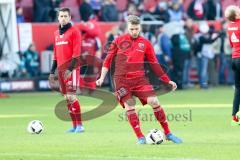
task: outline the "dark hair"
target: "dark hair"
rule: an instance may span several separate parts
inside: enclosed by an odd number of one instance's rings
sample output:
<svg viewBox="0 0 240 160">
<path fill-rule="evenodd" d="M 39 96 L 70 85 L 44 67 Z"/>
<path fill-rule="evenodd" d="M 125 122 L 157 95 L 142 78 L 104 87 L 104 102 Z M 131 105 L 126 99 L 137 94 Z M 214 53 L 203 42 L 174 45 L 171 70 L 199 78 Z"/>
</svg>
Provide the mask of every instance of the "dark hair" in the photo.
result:
<svg viewBox="0 0 240 160">
<path fill-rule="evenodd" d="M 235 21 L 236 19 L 236 12 L 232 10 L 230 13 L 229 17 L 227 18 L 231 21 Z"/>
<path fill-rule="evenodd" d="M 59 13 L 60 12 L 68 12 L 69 15 L 71 15 L 71 11 L 70 8 L 64 7 L 62 9 L 61 7 L 58 11 L 58 15 Z"/>
</svg>

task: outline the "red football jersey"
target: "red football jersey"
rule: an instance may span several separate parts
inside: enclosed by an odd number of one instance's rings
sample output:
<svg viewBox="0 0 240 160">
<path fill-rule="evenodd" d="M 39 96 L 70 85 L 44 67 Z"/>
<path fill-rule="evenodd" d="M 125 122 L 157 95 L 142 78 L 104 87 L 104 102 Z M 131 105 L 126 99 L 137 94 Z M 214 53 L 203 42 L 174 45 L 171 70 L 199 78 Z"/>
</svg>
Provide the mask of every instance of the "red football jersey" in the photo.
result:
<svg viewBox="0 0 240 160">
<path fill-rule="evenodd" d="M 89 55 L 95 56 L 97 50 L 97 46 L 96 39 L 88 36 L 83 36 L 82 42 L 82 46 L 81 50 L 83 54 L 86 53 Z"/>
<path fill-rule="evenodd" d="M 240 58 L 240 19 L 237 19 L 237 20 L 233 22 L 229 22 L 227 30 L 229 37 L 229 41 L 232 48 L 232 58 Z"/>
<path fill-rule="evenodd" d="M 85 34 L 90 37 L 98 37 L 100 35 L 101 31 L 99 26 L 96 20 L 92 19 L 90 20 L 86 23 L 82 23 L 78 24 L 78 26 L 79 30 L 87 32 Z"/>
<path fill-rule="evenodd" d="M 54 34 L 55 37 L 54 42 L 54 54 L 53 59 L 58 61 L 57 62 L 58 67 L 63 67 L 66 63 L 71 61 L 72 58 L 77 58 L 80 56 L 81 48 L 81 35 L 77 28 L 76 28 L 73 26 L 71 26 L 64 34 L 60 35 L 58 29 Z"/>
<path fill-rule="evenodd" d="M 168 83 L 170 80 L 158 63 L 154 50 L 151 44 L 148 40 L 141 36 L 138 36 L 138 38 L 134 39 L 128 34 L 123 35 L 118 37 L 113 41 L 108 49 L 108 54 L 103 64 L 103 66 L 109 69 L 113 58 L 114 57 L 115 68 L 113 69 L 115 70 L 114 75 L 117 76 L 125 76 L 126 78 L 130 78 L 141 77 L 145 75 L 144 65 L 145 59 L 150 63 L 152 69 L 155 73 L 158 76 L 164 81 Z"/>
</svg>

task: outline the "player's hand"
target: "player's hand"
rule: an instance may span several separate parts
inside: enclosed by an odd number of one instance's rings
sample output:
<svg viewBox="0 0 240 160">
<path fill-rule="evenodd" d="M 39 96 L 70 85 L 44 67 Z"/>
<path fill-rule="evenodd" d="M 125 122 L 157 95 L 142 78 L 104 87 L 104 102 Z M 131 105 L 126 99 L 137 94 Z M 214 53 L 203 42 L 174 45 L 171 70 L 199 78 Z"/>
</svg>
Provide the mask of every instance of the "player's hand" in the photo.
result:
<svg viewBox="0 0 240 160">
<path fill-rule="evenodd" d="M 55 82 L 55 75 L 54 74 L 50 74 L 48 78 L 49 82 L 49 85 L 52 86 Z"/>
<path fill-rule="evenodd" d="M 54 74 L 50 74 L 48 78 L 49 80 L 49 87 L 54 90 L 57 90 L 58 92 L 59 88 L 59 84 L 58 77 Z"/>
<path fill-rule="evenodd" d="M 96 83 L 97 86 L 101 86 L 103 84 L 104 80 L 103 78 L 99 78 L 96 82 Z"/>
<path fill-rule="evenodd" d="M 54 74 L 50 74 L 48 78 L 49 82 L 53 82 L 55 78 L 55 75 Z"/>
<path fill-rule="evenodd" d="M 64 79 L 66 80 L 70 78 L 72 73 L 70 70 L 66 70 L 64 74 Z"/>
<path fill-rule="evenodd" d="M 172 87 L 172 89 L 174 92 L 177 88 L 177 86 L 175 82 L 171 81 L 169 81 L 169 83 Z"/>
</svg>

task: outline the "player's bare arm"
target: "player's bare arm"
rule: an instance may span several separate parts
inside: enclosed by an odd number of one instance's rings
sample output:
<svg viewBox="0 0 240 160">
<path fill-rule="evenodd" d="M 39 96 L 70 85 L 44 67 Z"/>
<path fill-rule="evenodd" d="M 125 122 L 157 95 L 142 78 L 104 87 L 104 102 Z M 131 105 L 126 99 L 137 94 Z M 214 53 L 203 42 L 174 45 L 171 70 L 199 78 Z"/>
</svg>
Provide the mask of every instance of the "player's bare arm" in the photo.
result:
<svg viewBox="0 0 240 160">
<path fill-rule="evenodd" d="M 100 77 L 96 82 L 97 86 L 101 86 L 104 81 L 105 78 L 108 72 L 108 68 L 104 67 L 102 67 L 101 76 Z"/>
</svg>

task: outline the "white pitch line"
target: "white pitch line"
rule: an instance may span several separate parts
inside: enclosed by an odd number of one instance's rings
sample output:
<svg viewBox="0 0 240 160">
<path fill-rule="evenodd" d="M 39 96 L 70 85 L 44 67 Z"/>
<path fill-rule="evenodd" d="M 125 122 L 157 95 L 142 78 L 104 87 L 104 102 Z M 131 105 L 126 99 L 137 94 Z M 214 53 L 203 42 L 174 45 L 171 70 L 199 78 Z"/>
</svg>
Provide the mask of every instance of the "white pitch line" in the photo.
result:
<svg viewBox="0 0 240 160">
<path fill-rule="evenodd" d="M 142 158 L 135 156 L 95 156 L 91 155 L 87 156 L 81 156 L 81 154 L 54 154 L 36 153 L 0 153 L 0 157 L 8 156 L 9 157 L 16 157 L 21 158 L 18 156 L 27 157 L 38 157 L 59 158 L 78 158 L 85 159 L 83 158 L 92 159 L 111 159 L 109 160 L 116 159 L 116 160 L 123 159 L 130 159 L 128 160 L 134 159 L 139 160 L 137 159 L 146 160 L 201 160 L 203 159 L 195 158 L 171 158 L 165 157 L 167 158 L 155 157 L 140 157 Z"/>
<path fill-rule="evenodd" d="M 42 117 L 46 115 L 42 115 L 30 114 L 3 114 L 5 115 L 0 115 L 0 119 L 7 118 L 18 118 L 33 117 Z"/>
<path fill-rule="evenodd" d="M 207 103 L 201 104 L 195 104 L 197 103 L 193 104 L 166 104 L 159 102 L 161 103 L 161 107 L 162 106 L 165 108 L 231 108 L 232 106 L 233 105 L 229 103 L 229 104 L 205 104 Z M 86 109 L 91 109 L 96 108 L 99 106 L 97 105 L 92 106 L 88 105 L 90 106 L 86 106 L 85 105 Z M 142 107 L 141 105 L 137 104 L 136 106 L 140 108 Z M 82 108 L 84 109 L 84 104 L 82 104 Z M 118 105 L 117 108 L 119 107 Z"/>
</svg>

